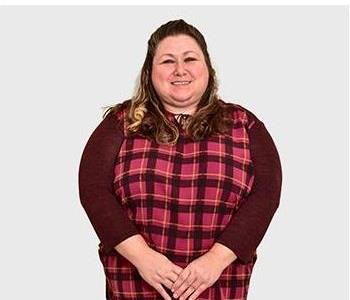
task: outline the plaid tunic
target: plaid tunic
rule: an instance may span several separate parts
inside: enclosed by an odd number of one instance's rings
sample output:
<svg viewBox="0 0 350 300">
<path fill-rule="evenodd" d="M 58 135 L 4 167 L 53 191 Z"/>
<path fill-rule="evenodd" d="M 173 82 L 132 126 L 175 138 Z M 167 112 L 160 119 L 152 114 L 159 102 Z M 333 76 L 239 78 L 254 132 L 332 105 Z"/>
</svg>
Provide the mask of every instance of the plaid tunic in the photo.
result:
<svg viewBox="0 0 350 300">
<path fill-rule="evenodd" d="M 249 149 L 249 140 L 247 132 L 249 127 L 247 115 L 239 106 L 227 104 L 232 113 L 234 123 L 229 134 L 209 137 L 199 142 L 194 142 L 185 136 L 181 127 L 172 113 L 168 112 L 167 117 L 177 125 L 180 131 L 179 140 L 175 146 L 159 145 L 150 139 L 138 135 L 131 137 L 126 134 L 126 122 L 123 122 L 124 136 L 114 167 L 114 192 L 129 219 L 135 223 L 138 230 L 150 247 L 163 254 L 173 262 L 183 268 L 193 260 L 207 252 L 216 241 L 251 190 L 254 180 L 254 171 Z M 100 248 L 99 254 L 106 276 L 107 297 L 111 300 L 122 299 L 163 299 L 155 289 L 142 279 L 137 270 L 131 263 L 116 251 L 106 255 Z M 222 299 L 241 300 L 246 299 L 251 275 L 256 259 L 256 252 L 248 264 L 237 259 L 225 269 L 219 279 L 196 299 Z M 125 109 L 115 116 L 122 120 L 126 120 L 126 113 Z"/>
</svg>

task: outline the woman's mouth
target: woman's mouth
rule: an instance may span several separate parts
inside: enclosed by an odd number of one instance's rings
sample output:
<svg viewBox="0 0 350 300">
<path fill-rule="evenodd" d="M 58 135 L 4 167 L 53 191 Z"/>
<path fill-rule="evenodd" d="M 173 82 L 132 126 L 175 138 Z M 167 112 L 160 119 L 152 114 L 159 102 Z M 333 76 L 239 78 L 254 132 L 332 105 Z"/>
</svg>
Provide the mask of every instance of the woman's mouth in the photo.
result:
<svg viewBox="0 0 350 300">
<path fill-rule="evenodd" d="M 193 81 L 174 81 L 170 83 L 173 85 L 187 85 L 191 83 Z"/>
</svg>

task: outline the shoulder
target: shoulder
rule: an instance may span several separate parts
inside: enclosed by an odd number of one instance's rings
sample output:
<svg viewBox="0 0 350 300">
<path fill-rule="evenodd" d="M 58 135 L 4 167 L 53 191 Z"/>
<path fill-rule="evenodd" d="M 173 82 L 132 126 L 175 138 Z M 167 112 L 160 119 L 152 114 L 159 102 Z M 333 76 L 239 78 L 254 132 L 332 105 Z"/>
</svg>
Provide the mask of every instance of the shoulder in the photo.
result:
<svg viewBox="0 0 350 300">
<path fill-rule="evenodd" d="M 98 127 L 100 127 L 114 135 L 117 131 L 119 135 L 124 132 L 123 128 L 124 124 L 124 117 L 126 116 L 127 110 L 131 102 L 131 100 L 125 100 L 122 102 L 118 103 L 114 105 L 108 106 L 105 110 L 103 114 L 102 120 L 99 125 Z"/>
<path fill-rule="evenodd" d="M 221 104 L 229 111 L 232 116 L 234 124 L 235 123 L 242 123 L 247 126 L 248 130 L 249 129 L 256 123 L 260 123 L 262 121 L 253 112 L 240 104 L 232 102 L 225 101 L 221 99 L 220 100 Z"/>
<path fill-rule="evenodd" d="M 114 119 L 115 122 L 121 121 L 128 112 L 131 105 L 131 99 L 128 99 L 108 107 L 104 113 L 103 116 L 104 119 Z"/>
</svg>

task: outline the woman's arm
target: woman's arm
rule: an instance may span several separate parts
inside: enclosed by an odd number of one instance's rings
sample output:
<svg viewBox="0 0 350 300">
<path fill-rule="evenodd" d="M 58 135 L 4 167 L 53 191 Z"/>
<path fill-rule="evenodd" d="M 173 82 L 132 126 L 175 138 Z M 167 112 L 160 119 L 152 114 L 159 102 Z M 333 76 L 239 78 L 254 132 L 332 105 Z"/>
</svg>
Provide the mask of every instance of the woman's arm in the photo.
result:
<svg viewBox="0 0 350 300">
<path fill-rule="evenodd" d="M 275 212 L 279 205 L 282 181 L 282 173 L 279 155 L 272 138 L 263 123 L 256 118 L 253 114 L 248 111 L 248 117 L 256 122 L 248 131 L 250 143 L 251 158 L 253 162 L 255 176 L 253 185 L 249 195 L 243 202 L 222 234 L 215 240 L 233 251 L 234 254 L 244 262 L 248 262 L 252 259 L 256 249 L 264 236 Z"/>
<path fill-rule="evenodd" d="M 164 299 L 171 299 L 163 287 L 163 284 L 170 289 L 172 284 L 181 272 L 182 268 L 174 264 L 163 255 L 150 248 L 142 236 L 138 231 L 134 223 L 128 217 L 120 204 L 116 199 L 113 186 L 115 159 L 119 152 L 123 138 L 123 133 L 118 126 L 117 118 L 114 114 L 110 113 L 106 117 L 94 131 L 88 141 L 83 152 L 79 169 L 79 189 L 81 202 L 102 244 L 102 250 L 106 253 L 115 250 L 127 259 L 135 266 L 143 279 L 157 290 L 162 295 Z"/>
<path fill-rule="evenodd" d="M 122 242 L 115 246 L 115 249 L 135 266 L 137 267 L 141 264 L 145 257 L 145 256 L 151 249 L 148 245 L 144 239 L 141 234 L 136 234 L 122 241 Z"/>
<path fill-rule="evenodd" d="M 102 244 L 103 251 L 107 253 L 114 250 L 114 247 L 127 238 L 139 233 L 134 223 L 128 217 L 115 196 L 113 184 L 114 178 L 114 164 L 123 140 L 123 133 L 119 127 L 118 119 L 115 114 L 110 113 L 102 121 L 94 131 L 90 137 L 84 149 L 81 159 L 79 169 L 79 191 L 81 204 L 85 210 L 94 229 Z"/>
</svg>

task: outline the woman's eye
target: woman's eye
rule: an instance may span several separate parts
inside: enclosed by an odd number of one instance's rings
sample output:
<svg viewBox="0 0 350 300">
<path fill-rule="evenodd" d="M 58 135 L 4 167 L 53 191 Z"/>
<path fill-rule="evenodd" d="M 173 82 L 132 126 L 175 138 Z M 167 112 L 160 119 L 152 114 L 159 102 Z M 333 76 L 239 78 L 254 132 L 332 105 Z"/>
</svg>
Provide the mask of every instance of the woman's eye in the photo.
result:
<svg viewBox="0 0 350 300">
<path fill-rule="evenodd" d="M 197 58 L 189 57 L 184 60 L 186 61 L 195 61 L 196 59 Z"/>
<path fill-rule="evenodd" d="M 172 63 L 173 61 L 169 59 L 162 62 L 163 63 Z"/>
</svg>

